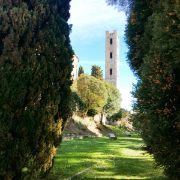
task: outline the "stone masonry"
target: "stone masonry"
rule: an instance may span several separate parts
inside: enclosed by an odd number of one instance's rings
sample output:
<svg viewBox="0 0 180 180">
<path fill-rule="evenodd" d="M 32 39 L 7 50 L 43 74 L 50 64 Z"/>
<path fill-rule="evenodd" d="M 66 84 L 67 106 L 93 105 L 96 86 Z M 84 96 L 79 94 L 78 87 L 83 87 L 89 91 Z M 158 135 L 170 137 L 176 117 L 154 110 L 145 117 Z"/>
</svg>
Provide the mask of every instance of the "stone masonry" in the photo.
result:
<svg viewBox="0 0 180 180">
<path fill-rule="evenodd" d="M 119 87 L 119 38 L 117 30 L 112 32 L 106 31 L 106 43 L 105 66 L 105 80 L 111 83 L 117 87 L 118 89 Z"/>
</svg>

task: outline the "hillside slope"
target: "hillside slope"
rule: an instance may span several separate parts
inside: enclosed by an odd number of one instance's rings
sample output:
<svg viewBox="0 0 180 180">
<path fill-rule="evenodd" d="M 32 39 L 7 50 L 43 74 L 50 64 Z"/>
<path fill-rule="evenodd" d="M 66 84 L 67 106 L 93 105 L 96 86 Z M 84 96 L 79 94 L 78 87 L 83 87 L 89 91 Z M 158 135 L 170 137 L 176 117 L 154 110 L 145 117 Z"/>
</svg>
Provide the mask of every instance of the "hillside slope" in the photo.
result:
<svg viewBox="0 0 180 180">
<path fill-rule="evenodd" d="M 94 118 L 92 117 L 88 117 L 82 118 L 78 116 L 74 115 L 67 123 L 64 134 L 64 136 L 66 136 L 70 134 L 78 135 L 83 136 L 96 136 L 98 137 L 105 136 L 112 132 L 112 130 L 106 126 L 100 124 L 100 115 L 95 116 Z"/>
</svg>

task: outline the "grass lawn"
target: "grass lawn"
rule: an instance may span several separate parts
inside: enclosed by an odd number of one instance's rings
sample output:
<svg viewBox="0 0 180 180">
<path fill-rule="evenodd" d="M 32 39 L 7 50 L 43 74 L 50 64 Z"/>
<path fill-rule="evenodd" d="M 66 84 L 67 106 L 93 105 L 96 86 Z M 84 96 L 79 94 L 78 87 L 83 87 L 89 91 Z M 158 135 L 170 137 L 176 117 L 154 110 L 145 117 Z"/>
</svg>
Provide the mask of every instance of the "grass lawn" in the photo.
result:
<svg viewBox="0 0 180 180">
<path fill-rule="evenodd" d="M 61 145 L 56 156 L 54 166 L 49 175 L 46 179 L 49 180 L 78 179 L 127 179 L 165 179 L 162 173 L 162 170 L 154 167 L 154 162 L 151 156 L 142 151 L 140 147 L 143 145 L 141 139 L 136 136 L 129 137 L 125 137 L 121 136 L 116 140 L 111 140 L 105 137 L 101 138 L 90 138 L 79 140 L 75 139 L 75 140 L 64 141 Z"/>
</svg>

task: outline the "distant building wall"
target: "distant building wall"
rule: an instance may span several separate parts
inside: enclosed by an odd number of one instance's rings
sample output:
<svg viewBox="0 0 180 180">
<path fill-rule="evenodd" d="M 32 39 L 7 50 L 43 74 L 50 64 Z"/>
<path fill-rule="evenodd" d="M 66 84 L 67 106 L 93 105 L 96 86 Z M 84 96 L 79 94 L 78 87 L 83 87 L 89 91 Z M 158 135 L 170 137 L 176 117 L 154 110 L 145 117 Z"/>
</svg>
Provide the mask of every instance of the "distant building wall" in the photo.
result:
<svg viewBox="0 0 180 180">
<path fill-rule="evenodd" d="M 72 79 L 75 80 L 78 78 L 78 68 L 79 58 L 75 55 L 74 54 L 72 59 L 73 69 L 71 75 L 72 73 Z"/>
<path fill-rule="evenodd" d="M 106 31 L 106 37 L 105 58 L 105 80 L 111 83 L 117 87 L 118 89 L 119 87 L 119 37 L 117 31 L 113 31 L 113 32 Z"/>
</svg>

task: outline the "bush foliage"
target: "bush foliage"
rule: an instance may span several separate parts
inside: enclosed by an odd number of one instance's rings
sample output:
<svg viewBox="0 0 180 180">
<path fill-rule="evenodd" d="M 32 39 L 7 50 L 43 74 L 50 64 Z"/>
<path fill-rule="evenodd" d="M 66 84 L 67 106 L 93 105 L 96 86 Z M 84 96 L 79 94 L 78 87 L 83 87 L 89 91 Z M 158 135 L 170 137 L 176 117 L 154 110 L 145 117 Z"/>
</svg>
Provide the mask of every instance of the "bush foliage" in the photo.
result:
<svg viewBox="0 0 180 180">
<path fill-rule="evenodd" d="M 158 165 L 163 166 L 167 175 L 171 178 L 176 178 L 180 177 L 180 161 L 179 157 L 180 147 L 180 111 L 179 107 L 180 101 L 179 96 L 180 88 L 179 90 L 180 78 L 180 53 L 179 55 L 180 40 L 178 23 L 180 19 L 180 4 L 176 1 L 163 1 L 161 0 L 157 2 L 153 1 L 134 1 L 134 4 L 131 10 L 127 32 L 128 43 L 130 48 L 129 55 L 129 59 L 131 66 L 137 75 L 138 75 L 139 81 L 135 88 L 134 96 L 137 100 L 134 106 L 135 114 L 134 119 L 134 123 L 140 131 L 145 142 L 149 150 L 153 154 Z"/>
<path fill-rule="evenodd" d="M 138 82 L 134 89 L 134 96 L 137 100 L 134 105 L 134 124 L 141 133 L 144 140 L 148 148 L 149 152 L 153 153 L 155 159 L 157 164 L 164 167 L 166 173 L 170 179 L 179 179 L 180 175 L 180 158 L 179 154 L 180 150 L 180 95 L 179 97 L 180 89 L 180 37 L 179 33 L 180 29 L 179 25 L 180 19 L 180 5 L 179 1 L 173 0 L 169 1 L 159 0 L 160 1 L 148 0 L 144 1 L 140 0 L 107 0 L 110 4 L 119 6 L 129 10 L 129 17 L 126 31 L 127 41 L 129 47 L 128 60 L 132 69 L 137 76 Z"/>
<path fill-rule="evenodd" d="M 0 179 L 31 179 L 33 177 L 46 174 L 52 166 L 53 159 L 56 152 L 56 148 L 60 143 L 65 121 L 70 115 L 69 101 L 70 93 L 70 87 L 71 83 L 70 79 L 72 67 L 71 63 L 72 51 L 69 38 L 70 27 L 67 23 L 69 16 L 69 0 L 63 0 L 59 1 L 53 0 L 36 0 L 8 1 L 0 0 L 0 82 L 0 141 Z"/>
</svg>

